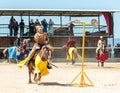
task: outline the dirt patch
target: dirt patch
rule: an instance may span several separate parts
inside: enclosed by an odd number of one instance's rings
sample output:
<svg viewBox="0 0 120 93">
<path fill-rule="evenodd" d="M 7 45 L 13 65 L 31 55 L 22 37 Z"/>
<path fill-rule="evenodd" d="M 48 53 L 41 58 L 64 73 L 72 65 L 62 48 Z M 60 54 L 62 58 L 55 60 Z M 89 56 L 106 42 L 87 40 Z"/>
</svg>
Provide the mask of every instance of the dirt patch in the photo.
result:
<svg viewBox="0 0 120 93">
<path fill-rule="evenodd" d="M 119 93 L 120 91 L 120 63 L 105 63 L 105 67 L 99 67 L 98 68 L 97 63 L 85 63 L 84 70 L 84 71 L 94 85 L 94 87 L 80 87 L 72 86 L 70 83 L 76 76 L 80 71 L 81 73 L 81 63 L 79 63 L 79 62 L 74 65 L 71 65 L 71 63 L 66 64 L 66 62 L 53 63 L 60 68 L 57 68 L 53 67 L 53 69 L 49 70 L 49 74 L 41 78 L 41 85 L 37 85 L 33 80 L 33 83 L 32 84 L 28 84 L 28 71 L 26 66 L 25 66 L 21 69 L 17 68 L 17 64 L 13 63 L 10 64 L 5 62 L 0 62 L 0 69 L 1 67 L 0 74 L 1 72 L 0 79 L 0 93 Z M 80 83 L 81 76 L 76 79 L 75 83 Z M 89 83 L 86 78 L 85 77 L 85 82 L 88 83 Z"/>
</svg>

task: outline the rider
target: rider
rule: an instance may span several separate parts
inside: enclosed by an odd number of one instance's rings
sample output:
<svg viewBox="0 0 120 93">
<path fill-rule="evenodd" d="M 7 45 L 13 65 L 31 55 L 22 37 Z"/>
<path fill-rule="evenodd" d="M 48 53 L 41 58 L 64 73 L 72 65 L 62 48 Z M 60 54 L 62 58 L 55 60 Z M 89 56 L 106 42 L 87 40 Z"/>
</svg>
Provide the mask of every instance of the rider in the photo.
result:
<svg viewBox="0 0 120 93">
<path fill-rule="evenodd" d="M 70 36 L 69 38 L 66 45 L 67 45 L 68 49 L 71 47 L 76 47 L 75 44 L 76 44 L 75 40 L 73 40 Z"/>
<path fill-rule="evenodd" d="M 33 47 L 32 48 L 32 49 L 29 54 L 28 57 L 21 61 L 18 65 L 18 67 L 22 68 L 22 66 L 26 63 L 32 58 L 33 58 L 37 51 L 38 50 L 39 50 L 43 47 L 41 46 L 47 45 L 49 41 L 48 34 L 47 33 L 43 33 L 43 27 L 41 26 L 37 26 L 36 29 L 37 32 L 36 33 L 34 36 L 34 39 L 35 43 Z"/>
<path fill-rule="evenodd" d="M 65 49 L 66 52 L 68 52 L 69 48 L 72 47 L 76 47 L 75 44 L 76 44 L 74 40 L 70 37 L 69 37 L 67 42 L 66 45 L 63 45 L 62 48 Z"/>
<path fill-rule="evenodd" d="M 77 54 L 76 57 L 77 55 L 79 59 L 80 57 L 81 56 L 77 53 L 76 44 L 75 40 L 71 37 L 70 36 L 66 44 L 66 48 L 67 56 L 67 60 L 71 60 L 72 58 L 72 51 L 75 50 Z"/>
<path fill-rule="evenodd" d="M 106 43 L 103 37 L 104 36 L 100 36 L 100 38 L 97 43 L 96 56 L 99 57 L 99 50 L 106 47 Z"/>
</svg>

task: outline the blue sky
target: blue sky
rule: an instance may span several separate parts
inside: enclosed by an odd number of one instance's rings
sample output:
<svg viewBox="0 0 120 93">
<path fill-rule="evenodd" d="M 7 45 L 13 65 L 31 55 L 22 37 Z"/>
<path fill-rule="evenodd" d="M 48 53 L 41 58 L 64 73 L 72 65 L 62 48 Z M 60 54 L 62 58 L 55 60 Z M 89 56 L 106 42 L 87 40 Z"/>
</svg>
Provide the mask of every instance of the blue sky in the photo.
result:
<svg viewBox="0 0 120 93">
<path fill-rule="evenodd" d="M 65 9 L 101 9 L 106 10 L 106 9 L 110 10 L 112 9 L 119 10 L 120 8 L 119 6 L 120 2 L 119 0 L 108 0 L 110 1 L 106 0 L 0 0 L 0 8 L 9 8 L 7 9 L 11 8 L 16 9 L 20 8 L 19 9 L 21 8 L 26 9 L 24 8 L 33 9 L 52 9 L 50 8 L 54 9 L 57 8 L 63 9 L 67 8 Z"/>
<path fill-rule="evenodd" d="M 108 0 L 110 1 L 106 0 L 0 0 L 0 9 L 76 9 L 85 10 L 83 9 L 88 10 L 120 10 L 120 1 L 118 0 Z M 115 38 L 120 38 L 120 12 L 116 12 L 115 14 L 114 12 L 114 30 Z"/>
</svg>

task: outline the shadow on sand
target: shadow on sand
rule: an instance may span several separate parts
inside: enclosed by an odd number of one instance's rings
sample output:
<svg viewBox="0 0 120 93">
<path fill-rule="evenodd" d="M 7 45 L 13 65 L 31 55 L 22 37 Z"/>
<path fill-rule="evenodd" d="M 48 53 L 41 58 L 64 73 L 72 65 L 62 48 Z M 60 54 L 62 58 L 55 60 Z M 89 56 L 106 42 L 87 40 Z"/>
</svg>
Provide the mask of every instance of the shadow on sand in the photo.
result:
<svg viewBox="0 0 120 93">
<path fill-rule="evenodd" d="M 39 85 L 48 86 L 62 86 L 73 87 L 69 84 L 63 84 L 56 82 L 43 82 Z"/>
</svg>

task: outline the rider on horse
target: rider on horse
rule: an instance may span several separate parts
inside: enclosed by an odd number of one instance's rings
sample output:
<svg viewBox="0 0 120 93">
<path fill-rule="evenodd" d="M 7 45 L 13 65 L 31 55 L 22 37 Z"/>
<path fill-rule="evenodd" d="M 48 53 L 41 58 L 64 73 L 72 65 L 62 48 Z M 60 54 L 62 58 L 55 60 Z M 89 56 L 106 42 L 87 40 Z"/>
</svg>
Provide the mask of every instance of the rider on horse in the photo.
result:
<svg viewBox="0 0 120 93">
<path fill-rule="evenodd" d="M 107 60 L 107 56 L 106 43 L 104 39 L 103 40 L 103 36 L 100 36 L 100 40 L 98 40 L 96 52 L 96 59 L 101 62 L 103 63 L 104 62 Z"/>
<path fill-rule="evenodd" d="M 37 26 L 36 29 L 37 33 L 34 35 L 34 39 L 35 43 L 33 47 L 32 48 L 32 49 L 29 54 L 28 57 L 21 61 L 18 65 L 18 67 L 22 68 L 22 66 L 26 63 L 32 58 L 34 57 L 38 49 L 39 50 L 43 47 L 41 46 L 47 45 L 49 40 L 48 35 L 47 33 L 43 33 L 43 27 L 41 26 Z"/>
<path fill-rule="evenodd" d="M 97 43 L 96 56 L 98 58 L 99 58 L 99 54 L 100 50 L 104 49 L 105 51 L 106 44 L 105 39 L 104 41 L 103 36 L 100 36 L 100 38 Z"/>
</svg>

